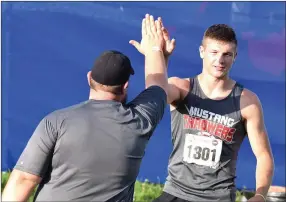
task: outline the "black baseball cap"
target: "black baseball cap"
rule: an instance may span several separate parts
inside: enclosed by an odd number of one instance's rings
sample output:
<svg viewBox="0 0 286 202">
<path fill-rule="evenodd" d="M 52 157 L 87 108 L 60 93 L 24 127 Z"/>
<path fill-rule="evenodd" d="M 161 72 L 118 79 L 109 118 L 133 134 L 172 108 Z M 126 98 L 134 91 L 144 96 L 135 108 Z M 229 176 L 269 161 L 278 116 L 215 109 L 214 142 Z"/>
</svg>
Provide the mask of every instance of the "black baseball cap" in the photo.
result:
<svg viewBox="0 0 286 202">
<path fill-rule="evenodd" d="M 131 65 L 130 59 L 125 55 L 122 53 L 118 51 L 113 50 L 109 50 L 104 52 L 96 59 L 93 67 L 91 71 L 91 75 L 92 79 L 101 84 L 110 86 L 121 85 L 127 82 L 130 76 L 130 75 L 134 75 L 134 70 Z"/>
</svg>

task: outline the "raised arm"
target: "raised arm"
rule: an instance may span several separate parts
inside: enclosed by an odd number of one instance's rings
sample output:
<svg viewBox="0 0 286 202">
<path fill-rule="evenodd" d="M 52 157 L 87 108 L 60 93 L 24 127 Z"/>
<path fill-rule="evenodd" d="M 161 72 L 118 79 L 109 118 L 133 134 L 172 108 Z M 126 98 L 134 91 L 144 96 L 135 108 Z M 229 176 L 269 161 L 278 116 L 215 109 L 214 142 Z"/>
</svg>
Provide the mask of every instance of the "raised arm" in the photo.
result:
<svg viewBox="0 0 286 202">
<path fill-rule="evenodd" d="M 256 196 L 252 198 L 248 201 L 264 201 L 272 181 L 274 166 L 274 162 L 270 146 L 266 128 L 264 122 L 263 112 L 261 104 L 259 98 L 252 92 L 246 89 L 242 92 L 241 105 L 241 111 L 242 115 L 246 122 L 245 123 L 251 147 L 257 160 L 256 173 Z"/>
<path fill-rule="evenodd" d="M 141 133 L 151 135 L 153 131 L 163 116 L 167 101 L 168 86 L 167 71 L 165 60 L 163 52 L 164 45 L 164 41 L 162 31 L 160 28 L 160 23 L 158 20 L 154 21 L 154 17 L 147 14 L 142 21 L 142 39 L 140 44 L 132 40 L 130 42 L 137 50 L 145 55 L 145 83 L 146 89 L 139 94 L 136 98 L 132 100 L 129 104 L 134 110 L 134 120 L 139 119 L 138 123 Z"/>
<path fill-rule="evenodd" d="M 142 22 L 142 38 L 141 45 L 144 50 L 145 56 L 145 78 L 146 88 L 147 88 L 153 85 L 159 86 L 167 93 L 167 72 L 165 60 L 163 52 L 164 45 L 164 41 L 162 31 L 160 28 L 160 21 L 154 21 L 154 17 L 147 14 L 145 18 Z"/>
<path fill-rule="evenodd" d="M 179 77 L 172 77 L 168 79 L 167 91 L 168 99 L 168 101 L 167 99 L 168 104 L 174 104 L 175 106 L 176 101 L 179 101 L 185 95 L 185 91 L 187 91 L 189 86 L 189 84 L 186 80 L 178 78 Z M 164 27 L 162 18 L 160 16 L 156 22 L 159 22 L 159 24 L 156 24 L 157 28 L 157 31 L 161 30 L 164 41 L 162 49 L 164 54 L 165 65 L 166 69 L 168 65 L 168 61 L 170 56 L 174 50 L 176 45 L 176 42 L 174 38 L 172 40 L 170 37 L 168 30 Z M 138 42 L 134 40 L 130 40 L 130 44 L 132 44 L 138 51 L 144 55 L 146 55 L 146 51 L 143 45 L 144 35 L 146 35 L 146 31 L 143 30 L 148 30 L 144 25 L 144 21 L 143 19 L 142 26 L 142 39 L 141 43 Z M 154 66 L 158 65 L 154 63 L 154 60 L 149 60 L 151 65 L 153 63 Z M 149 66 L 147 65 L 144 70 L 147 70 L 145 75 L 147 75 L 147 71 L 149 71 L 149 69 L 145 69 Z M 158 60 L 157 62 L 162 62 L 162 60 Z M 146 23 L 147 18 L 146 16 L 145 21 Z M 160 35 L 162 34 L 159 31 Z"/>
<path fill-rule="evenodd" d="M 174 50 L 176 45 L 176 42 L 174 38 L 170 40 L 170 36 L 167 29 L 164 27 L 163 22 L 161 17 L 159 17 L 155 24 L 156 24 L 156 28 L 157 32 L 160 36 L 160 40 L 161 39 L 163 38 L 162 49 L 161 49 L 163 53 L 164 57 L 165 64 L 164 65 L 167 69 L 168 61 L 170 56 Z M 148 28 L 146 28 L 146 22 L 148 22 L 148 18 L 151 17 L 147 14 L 145 18 L 142 22 L 142 38 L 141 43 L 138 42 L 134 40 L 130 40 L 130 42 L 129 43 L 133 45 L 140 53 L 146 56 L 146 49 L 144 46 L 144 36 L 146 39 L 146 35 L 150 35 L 147 33 L 150 33 Z M 150 60 L 150 64 L 156 65 L 154 62 L 154 60 Z M 147 51 L 149 51 L 150 52 L 151 51 L 147 49 Z M 161 60 L 157 62 L 162 62 Z M 145 69 L 146 71 L 146 67 L 145 65 Z M 153 15 L 152 18 L 153 20 Z"/>
</svg>

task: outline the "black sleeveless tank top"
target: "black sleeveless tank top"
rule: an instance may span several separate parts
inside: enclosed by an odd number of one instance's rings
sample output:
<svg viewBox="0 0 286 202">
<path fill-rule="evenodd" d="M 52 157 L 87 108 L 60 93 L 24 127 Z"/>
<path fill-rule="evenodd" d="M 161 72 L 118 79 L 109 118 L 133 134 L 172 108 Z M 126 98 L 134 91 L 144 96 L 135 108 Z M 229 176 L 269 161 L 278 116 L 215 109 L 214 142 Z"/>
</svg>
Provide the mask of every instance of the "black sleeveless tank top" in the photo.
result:
<svg viewBox="0 0 286 202">
<path fill-rule="evenodd" d="M 244 124 L 240 111 L 240 99 L 243 87 L 237 82 L 228 96 L 221 100 L 213 100 L 208 98 L 203 92 L 199 84 L 197 77 L 190 79 L 190 90 L 185 98 L 171 114 L 171 123 L 173 150 L 169 158 L 168 175 L 164 190 L 165 192 L 186 200 L 196 200 L 213 201 L 219 199 L 229 201 L 234 201 L 236 169 L 236 162 L 239 149 L 246 134 L 246 130 Z"/>
</svg>

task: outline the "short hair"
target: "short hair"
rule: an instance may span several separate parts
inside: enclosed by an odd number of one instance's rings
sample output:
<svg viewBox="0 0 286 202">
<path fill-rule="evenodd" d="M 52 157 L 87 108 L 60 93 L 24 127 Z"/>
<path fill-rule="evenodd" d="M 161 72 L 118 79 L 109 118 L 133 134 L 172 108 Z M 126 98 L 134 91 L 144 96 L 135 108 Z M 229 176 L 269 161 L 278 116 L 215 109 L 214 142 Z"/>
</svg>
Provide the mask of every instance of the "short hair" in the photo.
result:
<svg viewBox="0 0 286 202">
<path fill-rule="evenodd" d="M 123 89 L 125 84 L 120 85 L 116 85 L 112 86 L 106 85 L 101 84 L 95 81 L 91 78 L 90 81 L 90 88 L 96 91 L 99 90 L 111 93 L 116 95 L 120 95 L 123 94 Z"/>
<path fill-rule="evenodd" d="M 215 24 L 211 26 L 205 31 L 203 38 L 203 42 L 205 38 L 208 38 L 224 42 L 231 42 L 235 44 L 237 47 L 237 40 L 235 31 L 229 26 L 225 24 Z"/>
</svg>

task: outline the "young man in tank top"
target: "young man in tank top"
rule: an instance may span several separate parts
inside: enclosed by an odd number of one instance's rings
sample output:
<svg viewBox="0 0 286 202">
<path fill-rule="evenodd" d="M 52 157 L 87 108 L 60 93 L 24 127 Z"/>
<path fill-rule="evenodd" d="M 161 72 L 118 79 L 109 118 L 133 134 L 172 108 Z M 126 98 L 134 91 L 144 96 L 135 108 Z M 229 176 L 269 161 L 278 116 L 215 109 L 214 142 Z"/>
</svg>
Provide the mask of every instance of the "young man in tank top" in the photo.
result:
<svg viewBox="0 0 286 202">
<path fill-rule="evenodd" d="M 262 106 L 256 94 L 240 85 L 229 77 L 229 72 L 237 56 L 237 41 L 235 32 L 232 28 L 224 24 L 211 25 L 205 32 L 199 51 L 203 64 L 202 73 L 191 78 L 183 78 L 173 77 L 169 78 L 168 99 L 171 110 L 171 121 L 173 150 L 170 156 L 168 168 L 168 175 L 162 195 L 155 200 L 156 202 L 203 201 L 235 201 L 235 183 L 237 154 L 244 139 L 247 135 L 257 160 L 256 177 L 256 195 L 248 201 L 264 201 L 272 181 L 274 167 L 272 154 L 264 123 Z M 162 22 L 161 26 L 164 31 L 165 42 L 165 55 L 166 61 L 174 49 L 175 45 L 174 40 L 170 40 L 169 35 Z M 132 40 L 131 44 L 140 50 L 140 44 Z"/>
</svg>

